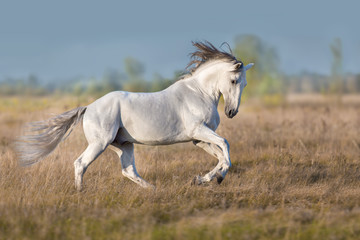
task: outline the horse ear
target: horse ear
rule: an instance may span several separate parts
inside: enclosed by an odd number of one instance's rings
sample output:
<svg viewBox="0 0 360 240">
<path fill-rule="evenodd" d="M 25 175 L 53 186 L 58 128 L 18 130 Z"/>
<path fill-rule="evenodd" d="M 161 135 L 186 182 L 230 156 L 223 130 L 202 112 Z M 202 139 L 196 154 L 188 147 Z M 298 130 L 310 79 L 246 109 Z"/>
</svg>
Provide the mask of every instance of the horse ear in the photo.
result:
<svg viewBox="0 0 360 240">
<path fill-rule="evenodd" d="M 237 70 L 241 67 L 242 63 L 237 63 L 235 66 L 235 70 Z"/>
<path fill-rule="evenodd" d="M 249 70 L 253 65 L 254 67 L 254 63 L 249 63 L 249 64 L 245 66 L 245 71 Z"/>
</svg>

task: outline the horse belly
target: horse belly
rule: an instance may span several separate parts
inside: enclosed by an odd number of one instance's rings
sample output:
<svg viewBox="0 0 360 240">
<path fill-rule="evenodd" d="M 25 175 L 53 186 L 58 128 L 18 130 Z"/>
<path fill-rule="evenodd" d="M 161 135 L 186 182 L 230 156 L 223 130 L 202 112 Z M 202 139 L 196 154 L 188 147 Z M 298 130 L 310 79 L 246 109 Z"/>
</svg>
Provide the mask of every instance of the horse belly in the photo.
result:
<svg viewBox="0 0 360 240">
<path fill-rule="evenodd" d="M 121 142 L 130 142 L 149 145 L 162 145 L 173 144 L 173 143 L 190 141 L 191 139 L 186 135 L 184 130 L 180 123 L 176 120 L 171 121 L 162 119 L 149 119 L 149 117 L 140 117 L 142 118 L 130 119 L 123 122 L 123 126 L 119 130 L 117 140 Z"/>
</svg>

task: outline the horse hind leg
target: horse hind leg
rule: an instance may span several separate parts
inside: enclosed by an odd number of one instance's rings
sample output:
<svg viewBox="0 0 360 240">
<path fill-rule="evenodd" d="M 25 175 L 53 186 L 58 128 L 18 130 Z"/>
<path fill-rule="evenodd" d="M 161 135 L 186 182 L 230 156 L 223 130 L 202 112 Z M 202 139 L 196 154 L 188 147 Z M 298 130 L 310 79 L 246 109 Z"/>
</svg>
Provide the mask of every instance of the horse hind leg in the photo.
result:
<svg viewBox="0 0 360 240">
<path fill-rule="evenodd" d="M 144 188 L 150 188 L 155 189 L 155 186 L 151 184 L 146 181 L 141 177 L 139 175 L 136 169 L 135 163 L 134 152 L 134 144 L 130 143 L 126 143 L 121 145 L 117 143 L 112 143 L 108 148 L 116 152 L 120 159 L 122 168 L 122 173 L 123 175 L 139 185 Z"/>
<path fill-rule="evenodd" d="M 108 144 L 94 143 L 90 143 L 86 149 L 74 163 L 75 171 L 75 186 L 78 191 L 82 191 L 83 176 L 85 173 L 89 165 L 106 149 L 107 145 Z"/>
</svg>

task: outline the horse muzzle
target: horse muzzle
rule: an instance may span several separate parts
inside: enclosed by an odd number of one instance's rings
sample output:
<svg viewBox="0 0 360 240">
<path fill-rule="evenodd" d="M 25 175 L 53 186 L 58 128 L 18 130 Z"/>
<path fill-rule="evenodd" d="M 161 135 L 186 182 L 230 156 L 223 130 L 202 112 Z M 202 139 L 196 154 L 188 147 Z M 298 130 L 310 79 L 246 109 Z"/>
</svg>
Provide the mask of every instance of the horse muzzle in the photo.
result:
<svg viewBox="0 0 360 240">
<path fill-rule="evenodd" d="M 232 118 L 236 115 L 238 111 L 234 109 L 229 109 L 225 110 L 225 113 L 228 118 Z"/>
</svg>

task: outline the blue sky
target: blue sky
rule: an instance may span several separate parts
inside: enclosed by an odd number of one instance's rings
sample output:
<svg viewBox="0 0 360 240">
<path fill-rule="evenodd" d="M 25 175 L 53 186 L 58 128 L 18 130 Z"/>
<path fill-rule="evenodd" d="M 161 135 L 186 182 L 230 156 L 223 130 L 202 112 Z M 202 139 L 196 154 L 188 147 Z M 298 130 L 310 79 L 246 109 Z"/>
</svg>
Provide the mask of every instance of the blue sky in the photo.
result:
<svg viewBox="0 0 360 240">
<path fill-rule="evenodd" d="M 225 41 L 233 45 L 235 36 L 243 34 L 255 34 L 278 51 L 280 58 L 280 69 L 287 73 L 298 73 L 304 70 L 326 74 L 330 72 L 331 62 L 330 43 L 337 37 L 342 38 L 344 61 L 344 72 L 360 73 L 360 46 L 359 15 L 360 3 L 356 1 L 282 1 L 192 1 L 188 0 L 176 1 L 55 1 L 15 1 L 1 0 L 0 5 L 0 80 L 6 77 L 25 77 L 31 74 L 35 74 L 45 81 L 51 81 L 79 76 L 92 77 L 101 77 L 107 69 L 122 69 L 124 57 L 132 56 L 145 64 L 147 78 L 151 78 L 152 74 L 156 72 L 166 77 L 172 76 L 175 70 L 183 70 L 189 60 L 188 55 L 192 50 L 191 41 L 208 40 L 218 46 Z"/>
</svg>

